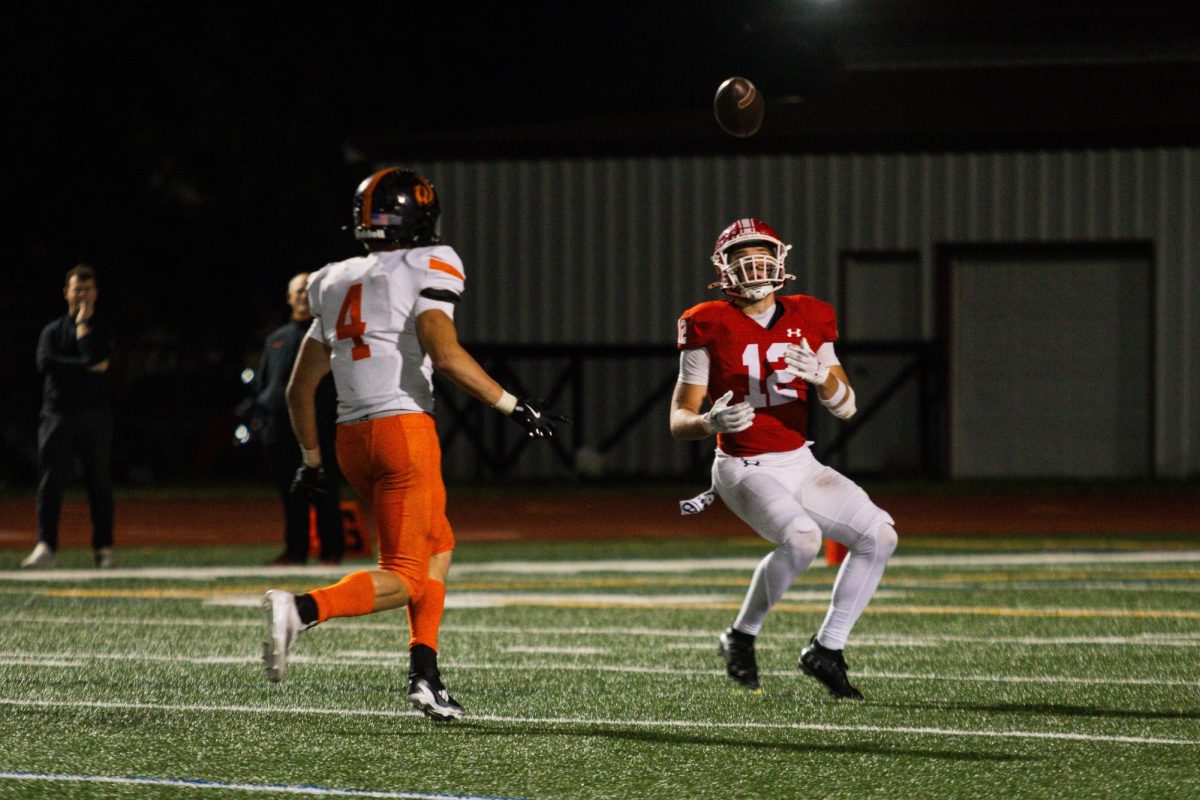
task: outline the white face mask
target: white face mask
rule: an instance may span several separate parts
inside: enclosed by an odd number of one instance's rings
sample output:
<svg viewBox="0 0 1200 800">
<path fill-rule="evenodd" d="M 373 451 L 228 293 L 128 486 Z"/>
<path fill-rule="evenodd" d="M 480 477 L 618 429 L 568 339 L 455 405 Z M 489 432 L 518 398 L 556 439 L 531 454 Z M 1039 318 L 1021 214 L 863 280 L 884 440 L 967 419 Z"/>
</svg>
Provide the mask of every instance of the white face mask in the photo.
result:
<svg viewBox="0 0 1200 800">
<path fill-rule="evenodd" d="M 721 270 L 721 287 L 728 293 L 756 301 L 764 298 L 781 288 L 786 277 L 783 266 L 777 257 L 764 253 L 742 255 Z"/>
<path fill-rule="evenodd" d="M 752 252 L 736 256 L 733 262 L 729 262 L 729 254 L 748 249 L 746 246 L 728 248 L 713 257 L 713 263 L 719 269 L 720 281 L 710 284 L 709 288 L 720 288 L 727 294 L 756 302 L 781 289 L 785 281 L 795 277 L 785 272 L 784 263 L 791 246 L 780 243 L 769 247 L 753 246 L 758 250 L 767 252 Z"/>
</svg>

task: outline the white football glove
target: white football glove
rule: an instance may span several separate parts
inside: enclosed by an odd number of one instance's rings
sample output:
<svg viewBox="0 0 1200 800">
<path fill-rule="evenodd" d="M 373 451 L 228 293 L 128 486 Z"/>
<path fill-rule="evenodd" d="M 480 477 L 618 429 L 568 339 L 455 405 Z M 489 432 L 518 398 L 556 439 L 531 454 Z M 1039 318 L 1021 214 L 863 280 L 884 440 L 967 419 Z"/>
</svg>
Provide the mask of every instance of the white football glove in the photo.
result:
<svg viewBox="0 0 1200 800">
<path fill-rule="evenodd" d="M 789 344 L 783 357 L 786 364 L 787 371 L 809 383 L 819 386 L 824 385 L 829 373 L 829 367 L 822 365 L 808 343 L 806 339 L 802 337 L 800 344 Z"/>
<path fill-rule="evenodd" d="M 728 405 L 734 393 L 730 389 L 714 402 L 711 408 L 701 418 L 704 428 L 709 434 L 718 433 L 738 433 L 751 427 L 755 414 L 754 409 L 745 401 L 732 405 Z"/>
</svg>

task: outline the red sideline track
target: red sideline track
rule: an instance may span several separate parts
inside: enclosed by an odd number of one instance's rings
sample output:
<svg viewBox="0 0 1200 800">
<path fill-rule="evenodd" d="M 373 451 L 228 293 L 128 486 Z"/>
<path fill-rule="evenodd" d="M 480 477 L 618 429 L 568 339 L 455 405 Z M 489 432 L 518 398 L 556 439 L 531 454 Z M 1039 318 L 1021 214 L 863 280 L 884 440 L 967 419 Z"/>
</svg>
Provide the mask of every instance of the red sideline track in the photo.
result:
<svg viewBox="0 0 1200 800">
<path fill-rule="evenodd" d="M 1092 493 L 1055 492 L 984 494 L 903 494 L 873 493 L 874 500 L 895 517 L 897 530 L 903 534 L 944 535 L 1091 533 L 1196 533 L 1200 543 L 1200 489 L 1185 488 L 1167 491 Z M 448 513 L 459 541 L 572 540 L 754 536 L 750 530 L 719 503 L 699 516 L 681 517 L 676 498 L 670 495 L 577 490 L 559 495 L 479 494 L 463 489 L 451 491 Z M 277 499 L 267 494 L 259 498 L 151 499 L 118 499 L 116 506 L 116 539 L 119 546 L 233 544 L 280 544 L 282 540 L 282 513 Z M 0 498 L 0 547 L 27 548 L 34 542 L 36 527 L 32 492 L 28 498 Z M 69 499 L 64 505 L 60 529 L 60 547 L 87 547 L 91 539 L 86 501 Z"/>
</svg>

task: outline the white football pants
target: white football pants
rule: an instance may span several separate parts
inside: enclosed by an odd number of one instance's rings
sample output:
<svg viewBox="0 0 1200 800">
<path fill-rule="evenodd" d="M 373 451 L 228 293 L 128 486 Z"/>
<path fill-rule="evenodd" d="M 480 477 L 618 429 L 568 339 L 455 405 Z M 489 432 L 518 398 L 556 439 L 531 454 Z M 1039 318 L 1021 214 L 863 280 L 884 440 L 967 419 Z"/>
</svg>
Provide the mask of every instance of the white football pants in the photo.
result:
<svg viewBox="0 0 1200 800">
<path fill-rule="evenodd" d="M 819 464 L 807 446 L 793 451 L 743 458 L 717 453 L 712 470 L 713 487 L 725 504 L 754 530 L 777 547 L 758 564 L 742 606 L 733 626 L 742 632 L 757 635 L 771 607 L 784 595 L 800 572 L 818 555 L 824 535 L 847 546 L 849 552 L 835 581 L 830 607 L 817 635 L 821 644 L 832 649 L 843 649 L 852 628 L 874 594 L 897 541 L 893 518 L 874 504 L 862 488 L 832 468 Z"/>
</svg>

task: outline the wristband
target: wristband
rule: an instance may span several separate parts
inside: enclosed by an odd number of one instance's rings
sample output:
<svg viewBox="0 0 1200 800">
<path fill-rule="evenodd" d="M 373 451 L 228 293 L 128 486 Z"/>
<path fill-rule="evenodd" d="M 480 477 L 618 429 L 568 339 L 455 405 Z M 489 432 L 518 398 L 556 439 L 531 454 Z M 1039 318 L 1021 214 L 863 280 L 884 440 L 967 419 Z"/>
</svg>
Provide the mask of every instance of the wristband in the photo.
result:
<svg viewBox="0 0 1200 800">
<path fill-rule="evenodd" d="M 840 389 L 828 403 L 822 401 L 833 415 L 843 420 L 847 420 L 854 416 L 857 410 L 856 406 L 854 390 L 842 383 L 845 393 Z"/>
<path fill-rule="evenodd" d="M 495 409 L 506 415 L 511 415 L 517 404 L 517 397 L 504 390 L 500 398 L 491 406 Z"/>
<path fill-rule="evenodd" d="M 827 399 L 820 397 L 820 401 L 826 408 L 833 408 L 840 404 L 848 392 L 848 388 L 846 384 L 839 380 L 838 386 L 833 395 Z"/>
<path fill-rule="evenodd" d="M 301 447 L 302 461 L 305 467 L 312 468 L 316 468 L 321 466 L 321 459 L 319 447 L 311 450 Z"/>
</svg>

